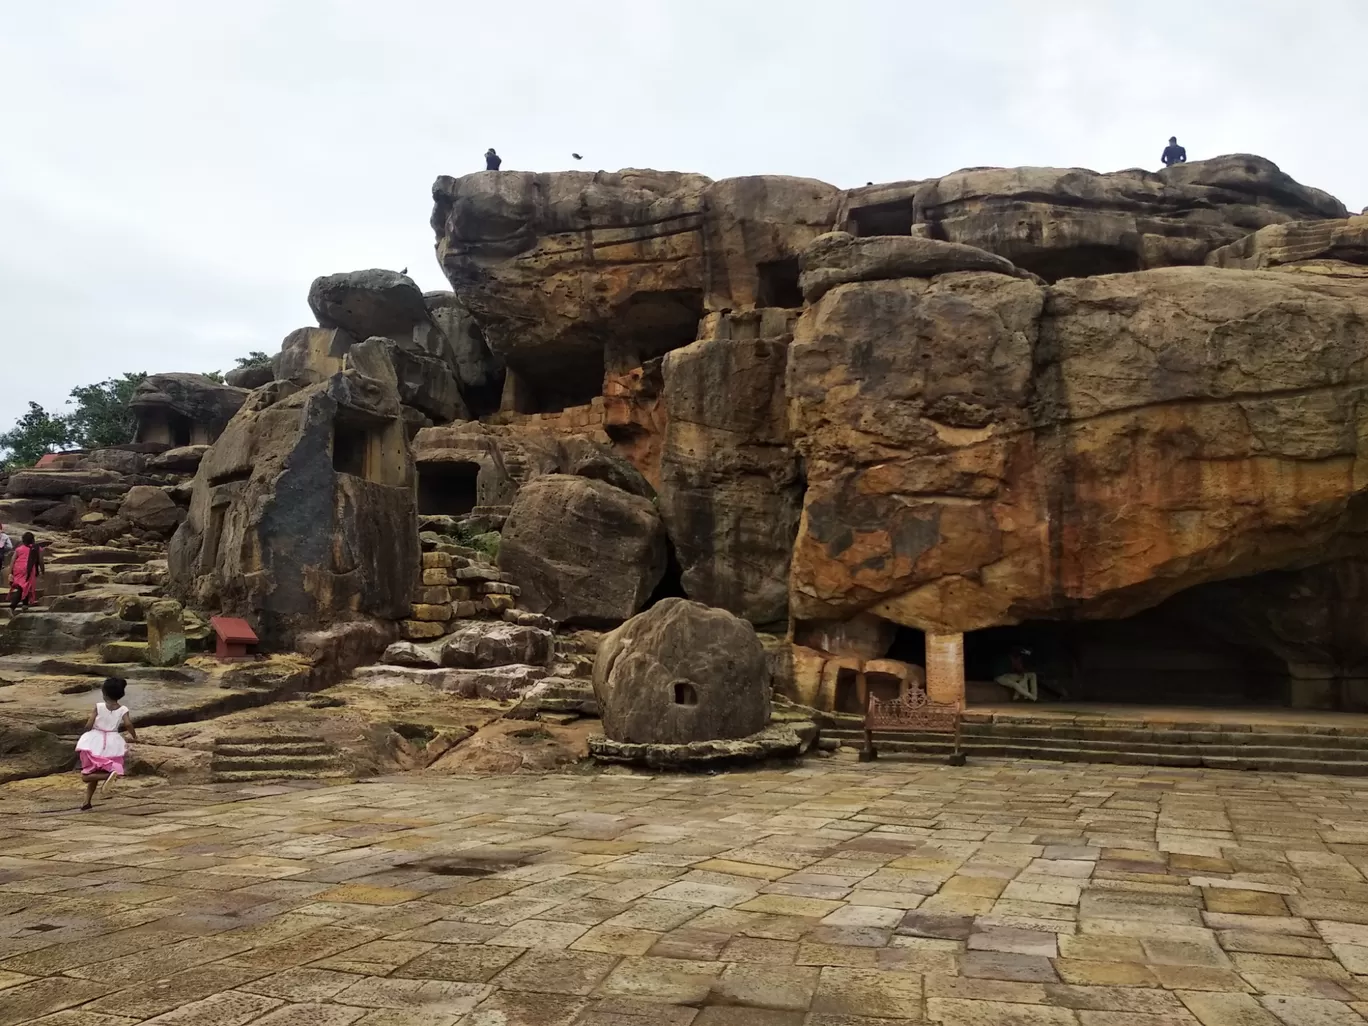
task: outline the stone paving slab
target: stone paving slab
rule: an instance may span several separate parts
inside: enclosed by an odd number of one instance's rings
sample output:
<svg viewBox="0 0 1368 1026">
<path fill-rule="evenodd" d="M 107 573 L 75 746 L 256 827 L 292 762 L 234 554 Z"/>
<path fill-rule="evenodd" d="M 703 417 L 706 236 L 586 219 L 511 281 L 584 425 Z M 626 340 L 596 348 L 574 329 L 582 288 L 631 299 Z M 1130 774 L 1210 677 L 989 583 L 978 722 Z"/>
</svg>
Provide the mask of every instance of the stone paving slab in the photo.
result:
<svg viewBox="0 0 1368 1026">
<path fill-rule="evenodd" d="M 499 777 L 402 777 L 338 786 L 178 786 L 136 779 L 90 814 L 77 813 L 79 783 L 57 778 L 0 786 L 0 1026 L 661 1026 L 985 1026 L 1008 1023 L 1080 1026 L 1368 1026 L 1368 780 L 1001 761 L 958 767 L 835 760 L 791 768 L 701 776 L 651 776 L 625 772 Z"/>
</svg>

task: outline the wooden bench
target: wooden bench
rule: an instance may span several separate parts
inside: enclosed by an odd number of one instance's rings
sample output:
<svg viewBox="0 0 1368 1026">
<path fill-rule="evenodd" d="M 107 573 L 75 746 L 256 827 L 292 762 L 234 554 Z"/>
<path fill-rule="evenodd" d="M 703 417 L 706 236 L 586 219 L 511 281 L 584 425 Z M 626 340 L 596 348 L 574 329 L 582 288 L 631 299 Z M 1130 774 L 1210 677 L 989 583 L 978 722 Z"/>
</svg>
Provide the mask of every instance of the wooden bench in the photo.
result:
<svg viewBox="0 0 1368 1026">
<path fill-rule="evenodd" d="M 867 696 L 864 723 L 864 745 L 859 754 L 859 761 L 864 762 L 875 760 L 878 755 L 873 736 L 874 731 L 890 733 L 909 732 L 931 732 L 953 734 L 953 750 L 947 761 L 951 766 L 963 766 L 967 758 L 960 748 L 962 716 L 960 706 L 931 702 L 924 690 L 915 689 L 898 698 L 881 699 L 872 695 Z"/>
</svg>

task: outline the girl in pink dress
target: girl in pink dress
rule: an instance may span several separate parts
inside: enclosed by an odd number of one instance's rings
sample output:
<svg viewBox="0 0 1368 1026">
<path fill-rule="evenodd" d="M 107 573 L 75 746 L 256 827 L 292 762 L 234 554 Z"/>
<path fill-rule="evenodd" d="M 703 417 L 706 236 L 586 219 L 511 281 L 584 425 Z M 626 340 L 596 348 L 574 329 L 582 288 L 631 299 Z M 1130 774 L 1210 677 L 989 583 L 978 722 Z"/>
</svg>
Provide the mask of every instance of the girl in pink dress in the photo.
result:
<svg viewBox="0 0 1368 1026">
<path fill-rule="evenodd" d="M 96 788 L 103 782 L 106 794 L 114 777 L 125 773 L 124 760 L 127 747 L 121 732 L 127 731 L 131 740 L 136 741 L 136 733 L 128 707 L 119 704 L 126 691 L 126 680 L 111 677 L 105 680 L 101 689 L 105 700 L 97 705 L 76 745 L 80 762 L 82 779 L 87 785 L 86 801 L 81 810 L 90 810 Z"/>
</svg>

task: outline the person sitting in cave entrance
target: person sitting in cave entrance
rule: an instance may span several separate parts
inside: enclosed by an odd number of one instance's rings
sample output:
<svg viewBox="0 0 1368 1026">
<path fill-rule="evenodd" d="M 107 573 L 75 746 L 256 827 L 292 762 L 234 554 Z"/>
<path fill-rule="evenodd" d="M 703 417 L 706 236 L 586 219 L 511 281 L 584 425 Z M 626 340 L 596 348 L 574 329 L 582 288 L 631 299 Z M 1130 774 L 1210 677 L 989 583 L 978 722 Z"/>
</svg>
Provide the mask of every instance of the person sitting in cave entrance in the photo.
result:
<svg viewBox="0 0 1368 1026">
<path fill-rule="evenodd" d="M 1030 650 L 1019 646 L 1013 646 L 1006 654 L 999 667 L 1001 671 L 993 678 L 996 683 L 1011 690 L 1013 701 L 1021 700 L 1038 701 L 1038 678 L 1036 673 L 1028 669 L 1028 660 L 1031 654 Z"/>
<path fill-rule="evenodd" d="M 1178 144 L 1176 137 L 1170 137 L 1169 144 L 1164 150 L 1161 159 L 1166 168 L 1176 164 L 1186 163 L 1187 159 L 1185 148 Z"/>
<path fill-rule="evenodd" d="M 501 158 L 492 146 L 485 152 L 486 168 L 487 171 L 499 171 L 501 164 Z"/>
</svg>

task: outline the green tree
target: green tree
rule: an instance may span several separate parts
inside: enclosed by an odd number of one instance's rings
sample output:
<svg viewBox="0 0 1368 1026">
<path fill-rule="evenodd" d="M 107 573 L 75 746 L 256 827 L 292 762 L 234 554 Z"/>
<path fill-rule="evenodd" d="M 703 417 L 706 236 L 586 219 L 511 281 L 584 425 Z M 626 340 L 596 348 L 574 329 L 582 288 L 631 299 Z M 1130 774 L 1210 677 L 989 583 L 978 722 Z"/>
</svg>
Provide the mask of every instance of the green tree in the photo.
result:
<svg viewBox="0 0 1368 1026">
<path fill-rule="evenodd" d="M 270 364 L 272 357 L 268 354 L 261 351 L 252 351 L 245 357 L 237 358 L 236 363 L 236 368 L 241 369 L 266 365 Z"/>
<path fill-rule="evenodd" d="M 72 445 L 70 427 L 65 417 L 50 414 L 40 405 L 30 401 L 28 412 L 20 418 L 12 429 L 0 435 L 0 452 L 5 453 L 0 465 L 5 472 L 32 465 L 44 454 Z"/>
<path fill-rule="evenodd" d="M 215 370 L 211 371 L 203 372 L 202 376 L 210 380 L 220 384 L 224 383 L 224 373 L 220 371 Z"/>
<path fill-rule="evenodd" d="M 72 389 L 70 401 L 75 404 L 75 410 L 65 418 L 69 426 L 71 443 L 82 447 L 91 448 L 121 444 L 132 441 L 137 423 L 127 404 L 139 385 L 146 379 L 147 374 L 139 372 Z"/>
</svg>

